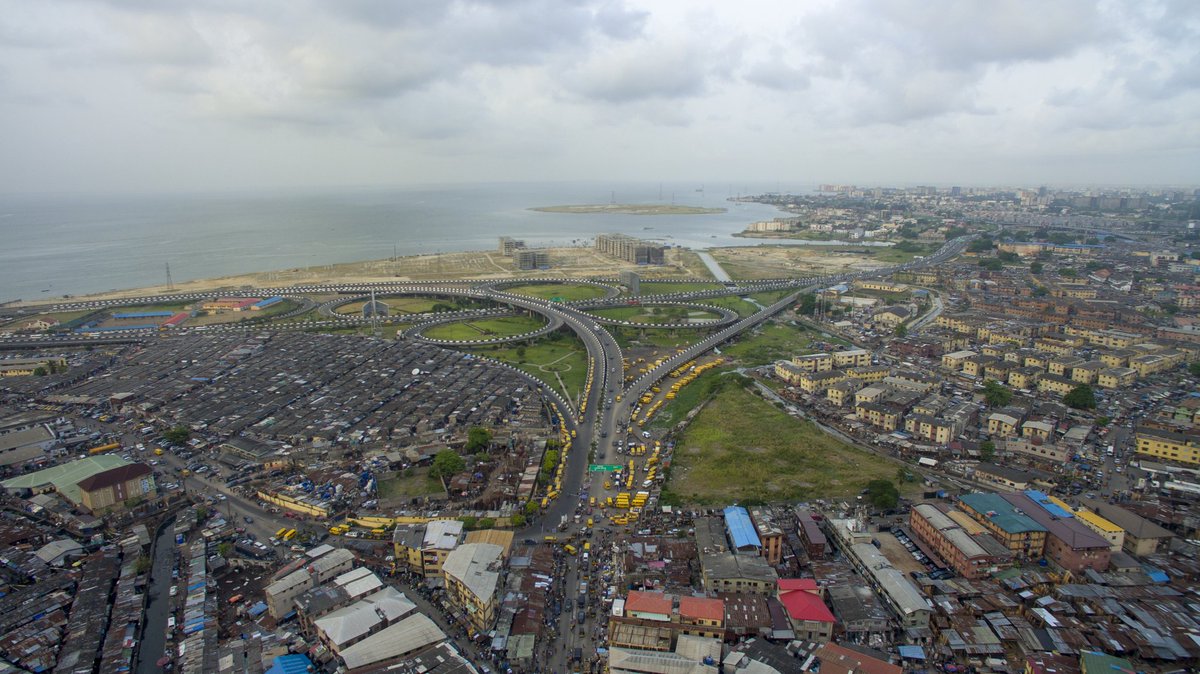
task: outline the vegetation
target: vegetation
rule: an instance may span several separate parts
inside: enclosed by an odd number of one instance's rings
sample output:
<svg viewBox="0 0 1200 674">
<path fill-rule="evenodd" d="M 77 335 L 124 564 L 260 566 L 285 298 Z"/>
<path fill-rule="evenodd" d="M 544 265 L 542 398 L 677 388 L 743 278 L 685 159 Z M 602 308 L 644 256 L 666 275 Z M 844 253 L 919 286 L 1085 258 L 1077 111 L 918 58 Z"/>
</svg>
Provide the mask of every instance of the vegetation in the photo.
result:
<svg viewBox="0 0 1200 674">
<path fill-rule="evenodd" d="M 1002 407 L 1008 404 L 1011 400 L 1013 395 L 1011 390 L 994 379 L 987 379 L 984 384 L 984 397 L 987 403 L 991 407 Z"/>
<path fill-rule="evenodd" d="M 1063 396 L 1063 403 L 1072 408 L 1077 409 L 1094 409 L 1097 405 L 1094 392 L 1091 386 L 1085 384 L 1076 387 Z"/>
<path fill-rule="evenodd" d="M 803 324 L 798 323 L 791 325 L 780 323 L 769 323 L 759 327 L 752 332 L 744 333 L 735 344 L 722 348 L 723 353 L 738 360 L 740 364 L 751 367 L 769 364 L 782 359 L 788 359 L 810 349 L 812 335 Z"/>
<path fill-rule="evenodd" d="M 880 509 L 887 510 L 895 508 L 898 504 L 899 500 L 899 492 L 896 486 L 891 480 L 883 479 L 875 479 L 868 482 L 865 495 L 869 503 L 875 507 Z"/>
<path fill-rule="evenodd" d="M 138 557 L 135 563 L 135 569 L 136 573 L 141 574 L 148 573 L 152 567 L 152 562 L 151 557 L 144 555 Z"/>
<path fill-rule="evenodd" d="M 725 286 L 721 283 L 705 282 L 684 282 L 676 283 L 645 281 L 640 281 L 640 295 L 645 296 L 659 294 L 663 294 L 721 289 Z"/>
<path fill-rule="evenodd" d="M 985 461 L 991 461 L 995 455 L 995 443 L 990 440 L 985 440 L 980 443 L 979 449 L 981 458 Z"/>
<path fill-rule="evenodd" d="M 542 318 L 522 315 L 521 315 L 435 325 L 424 331 L 423 335 L 431 339 L 448 340 L 476 340 L 515 336 L 535 331 L 544 326 L 545 322 Z"/>
<path fill-rule="evenodd" d="M 628 321 L 634 323 L 658 324 L 667 323 L 684 323 L 693 318 L 704 320 L 714 320 L 720 317 L 718 313 L 709 311 L 703 311 L 689 307 L 677 306 L 630 306 L 609 308 L 593 310 L 588 313 L 607 319 Z"/>
<path fill-rule="evenodd" d="M 457 453 L 449 448 L 441 451 L 435 456 L 432 467 L 429 472 L 430 477 L 437 479 L 447 479 L 465 470 L 466 465 L 464 459 Z"/>
<path fill-rule="evenodd" d="M 734 374 L 727 368 L 718 368 L 703 373 L 695 381 L 679 390 L 673 400 L 668 401 L 653 418 L 650 425 L 657 428 L 667 428 L 680 422 L 693 410 L 720 392 L 728 388 L 748 385 L 751 381 L 743 376 Z"/>
<path fill-rule="evenodd" d="M 163 437 L 168 443 L 181 445 L 189 440 L 190 436 L 190 429 L 184 425 L 178 425 L 162 433 Z"/>
<path fill-rule="evenodd" d="M 381 499 L 394 498 L 403 498 L 408 499 L 444 493 L 441 481 L 429 477 L 430 468 L 408 468 L 403 473 L 381 478 L 377 484 L 378 494 Z"/>
<path fill-rule="evenodd" d="M 1188 365 L 1189 373 L 1194 376 L 1200 376 L 1200 362 L 1194 362 Z"/>
<path fill-rule="evenodd" d="M 510 364 L 560 390 L 564 396 L 573 398 L 580 394 L 585 384 L 588 364 L 586 349 L 576 336 L 560 331 L 537 339 L 531 345 L 480 347 L 470 349 L 472 353 L 483 355 Z"/>
<path fill-rule="evenodd" d="M 599 298 L 605 296 L 607 292 L 604 288 L 589 285 L 577 284 L 543 283 L 533 283 L 523 285 L 507 287 L 505 291 L 511 293 L 535 297 L 548 300 L 559 298 L 565 301 L 585 300 Z"/>
<path fill-rule="evenodd" d="M 482 449 L 487 449 L 490 445 L 492 434 L 490 430 L 479 426 L 472 426 L 468 432 L 468 439 L 465 446 L 465 451 L 472 452 Z"/>
<path fill-rule="evenodd" d="M 699 504 L 725 504 L 735 501 L 742 504 L 803 500 L 825 497 L 844 497 L 858 494 L 871 480 L 885 479 L 895 474 L 897 464 L 831 438 L 811 423 L 791 417 L 741 386 L 729 386 L 722 389 L 695 418 L 679 440 L 663 500 Z M 700 380 L 682 391 L 700 384 Z"/>
</svg>

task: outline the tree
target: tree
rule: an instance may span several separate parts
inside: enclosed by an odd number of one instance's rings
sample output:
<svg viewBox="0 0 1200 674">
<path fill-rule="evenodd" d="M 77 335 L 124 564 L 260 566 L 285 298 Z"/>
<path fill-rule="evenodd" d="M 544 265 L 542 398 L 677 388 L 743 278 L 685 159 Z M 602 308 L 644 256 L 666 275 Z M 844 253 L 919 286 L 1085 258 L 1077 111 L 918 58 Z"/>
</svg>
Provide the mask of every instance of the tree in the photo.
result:
<svg viewBox="0 0 1200 674">
<path fill-rule="evenodd" d="M 1098 416 L 1095 420 L 1096 425 L 1102 427 L 1108 426 L 1111 422 L 1110 418 L 1106 416 Z"/>
<path fill-rule="evenodd" d="M 896 482 L 912 482 L 917 480 L 917 476 L 905 466 L 902 466 L 897 469 Z"/>
<path fill-rule="evenodd" d="M 1041 262 L 1037 261 L 1033 261 L 1030 265 L 1030 272 L 1034 274 L 1039 274 L 1043 272 L 1044 266 Z"/>
<path fill-rule="evenodd" d="M 524 364 L 526 355 L 526 346 L 518 346 L 515 352 L 519 362 Z"/>
<path fill-rule="evenodd" d="M 190 429 L 184 425 L 178 425 L 164 432 L 163 436 L 165 440 L 172 444 L 184 444 L 190 437 Z"/>
<path fill-rule="evenodd" d="M 1195 376 L 1200 376 L 1200 362 L 1194 362 L 1188 365 L 1189 373 Z"/>
<path fill-rule="evenodd" d="M 1076 387 L 1066 394 L 1063 398 L 1063 403 L 1075 409 L 1095 409 L 1096 403 L 1094 392 L 1091 386 L 1085 384 Z"/>
<path fill-rule="evenodd" d="M 898 324 L 894 330 L 894 335 L 901 338 L 905 337 L 908 333 L 907 327 L 902 323 Z"/>
<path fill-rule="evenodd" d="M 1074 278 L 1078 276 L 1078 275 L 1075 269 L 1067 267 L 1059 270 L 1059 275 L 1065 278 Z"/>
<path fill-rule="evenodd" d="M 492 529 L 495 525 L 495 518 L 483 518 L 478 520 L 477 525 L 476 525 L 478 529 Z"/>
<path fill-rule="evenodd" d="M 486 449 L 490 444 L 492 438 L 492 434 L 489 430 L 479 426 L 474 426 L 469 429 L 467 442 L 465 446 L 466 451 L 471 452 L 482 449 Z"/>
<path fill-rule="evenodd" d="M 479 520 L 476 517 L 467 515 L 469 516 L 464 516 L 457 518 L 462 522 L 465 529 L 470 530 L 474 530 L 477 526 Z"/>
<path fill-rule="evenodd" d="M 968 246 L 967 251 L 974 252 L 980 253 L 989 251 L 993 248 L 994 244 L 991 238 L 985 236 L 971 242 Z"/>
<path fill-rule="evenodd" d="M 877 508 L 885 510 L 895 508 L 899 500 L 899 493 L 897 488 L 893 482 L 885 479 L 878 479 L 868 482 L 866 490 L 866 496 L 869 503 Z"/>
<path fill-rule="evenodd" d="M 233 545 L 228 542 L 221 542 L 217 547 L 217 551 L 220 556 L 224 558 L 229 558 L 233 551 Z"/>
<path fill-rule="evenodd" d="M 539 509 L 539 506 L 537 502 L 531 500 L 526 503 L 524 508 L 526 516 L 531 516 L 537 513 Z"/>
<path fill-rule="evenodd" d="M 1013 395 L 1011 390 L 993 379 L 987 379 L 984 384 L 984 396 L 987 403 L 990 407 L 1002 407 L 1008 404 L 1011 400 Z"/>
<path fill-rule="evenodd" d="M 817 299 L 815 294 L 810 293 L 802 295 L 800 304 L 797 310 L 801 315 L 813 315 L 815 312 L 817 304 Z"/>
<path fill-rule="evenodd" d="M 150 557 L 144 555 L 137 558 L 135 565 L 135 569 L 136 573 L 141 574 L 149 572 L 152 567 L 152 561 Z"/>
<path fill-rule="evenodd" d="M 465 469 L 465 462 L 462 457 L 452 450 L 446 449 L 439 452 L 435 457 L 429 473 L 430 477 L 437 479 L 447 479 L 461 472 Z"/>
<path fill-rule="evenodd" d="M 554 471 L 559 459 L 559 452 L 555 450 L 547 450 L 543 456 L 542 470 L 547 473 L 551 473 Z"/>
<path fill-rule="evenodd" d="M 47 376 L 48 372 L 45 367 L 39 366 L 33 370 L 33 375 L 37 377 L 42 377 Z"/>
<path fill-rule="evenodd" d="M 985 440 L 980 443 L 979 448 L 981 458 L 985 461 L 991 461 L 995 455 L 995 445 L 993 441 L 989 440 Z"/>
<path fill-rule="evenodd" d="M 986 258 L 980 260 L 978 264 L 979 267 L 992 271 L 999 271 L 1003 269 L 1003 262 L 998 258 Z"/>
<path fill-rule="evenodd" d="M 513 528 L 518 528 L 523 527 L 527 522 L 526 516 L 520 513 L 515 513 L 510 518 L 510 522 Z"/>
</svg>

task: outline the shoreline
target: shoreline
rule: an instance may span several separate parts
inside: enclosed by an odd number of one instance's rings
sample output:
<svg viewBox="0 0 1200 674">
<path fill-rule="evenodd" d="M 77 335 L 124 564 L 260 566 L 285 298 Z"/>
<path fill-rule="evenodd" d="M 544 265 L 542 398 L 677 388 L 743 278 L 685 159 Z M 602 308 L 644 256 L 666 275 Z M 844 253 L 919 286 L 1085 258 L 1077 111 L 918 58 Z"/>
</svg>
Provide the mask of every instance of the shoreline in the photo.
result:
<svg viewBox="0 0 1200 674">
<path fill-rule="evenodd" d="M 702 215 L 726 213 L 729 209 L 721 208 L 658 204 L 585 204 L 583 205 L 559 205 L 531 207 L 526 210 L 539 212 L 567 214 L 611 214 L 634 215 Z"/>
</svg>

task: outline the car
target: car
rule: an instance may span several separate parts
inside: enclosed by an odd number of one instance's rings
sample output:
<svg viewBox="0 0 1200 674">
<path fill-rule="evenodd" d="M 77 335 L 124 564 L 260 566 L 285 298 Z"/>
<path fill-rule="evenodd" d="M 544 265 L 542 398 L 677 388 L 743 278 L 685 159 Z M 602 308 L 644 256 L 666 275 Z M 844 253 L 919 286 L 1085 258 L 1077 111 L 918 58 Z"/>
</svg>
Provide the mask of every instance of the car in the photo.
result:
<svg viewBox="0 0 1200 674">
<path fill-rule="evenodd" d="M 243 519 L 245 523 L 250 524 L 254 522 L 254 521 L 253 517 L 249 516 L 245 516 Z"/>
</svg>

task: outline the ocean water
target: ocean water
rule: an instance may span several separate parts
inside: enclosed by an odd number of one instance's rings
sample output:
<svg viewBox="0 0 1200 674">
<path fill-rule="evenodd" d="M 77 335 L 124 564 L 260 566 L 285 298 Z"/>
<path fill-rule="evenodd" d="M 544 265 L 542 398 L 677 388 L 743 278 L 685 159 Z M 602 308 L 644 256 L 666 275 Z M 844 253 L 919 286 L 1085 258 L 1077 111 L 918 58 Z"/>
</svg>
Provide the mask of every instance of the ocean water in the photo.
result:
<svg viewBox="0 0 1200 674">
<path fill-rule="evenodd" d="M 773 206 L 729 201 L 728 197 L 777 190 L 778 186 L 727 186 L 555 183 L 433 186 L 264 193 L 121 196 L 0 196 L 0 228 L 5 244 L 0 250 L 0 301 L 55 297 L 165 284 L 167 263 L 175 282 L 221 276 L 387 258 L 393 255 L 495 249 L 500 235 L 523 239 L 532 247 L 585 244 L 597 233 L 618 232 L 690 248 L 754 244 L 754 240 L 731 237 L 751 222 L 781 216 Z M 661 203 L 728 208 L 726 214 L 656 216 L 542 213 L 528 208 L 564 204 Z M 812 186 L 786 188 L 792 191 L 810 191 Z"/>
</svg>

